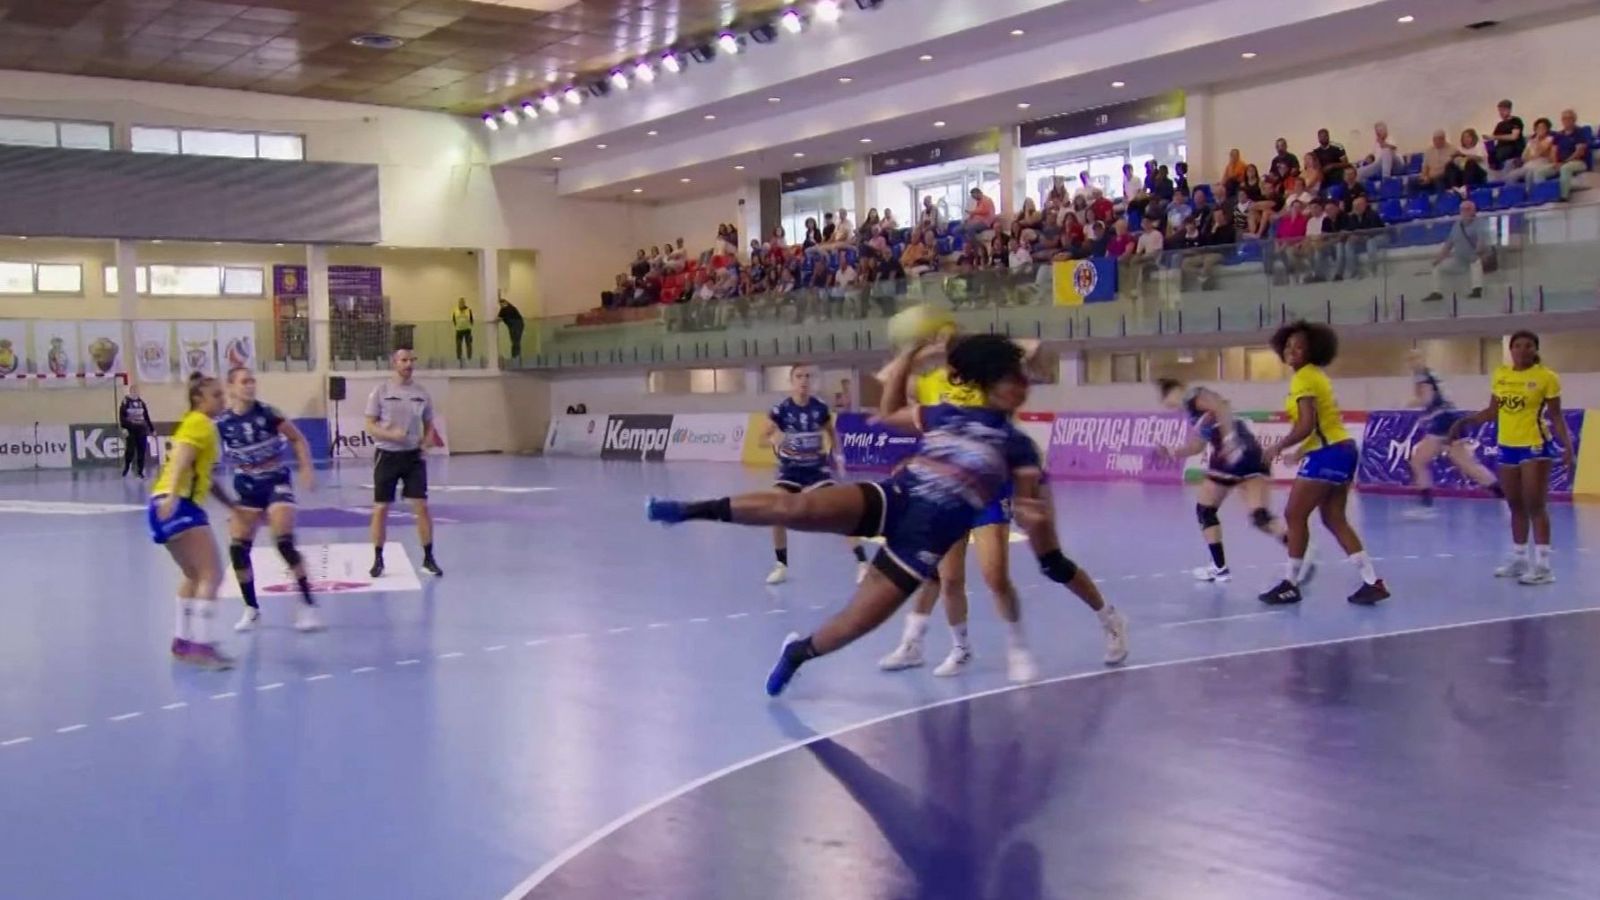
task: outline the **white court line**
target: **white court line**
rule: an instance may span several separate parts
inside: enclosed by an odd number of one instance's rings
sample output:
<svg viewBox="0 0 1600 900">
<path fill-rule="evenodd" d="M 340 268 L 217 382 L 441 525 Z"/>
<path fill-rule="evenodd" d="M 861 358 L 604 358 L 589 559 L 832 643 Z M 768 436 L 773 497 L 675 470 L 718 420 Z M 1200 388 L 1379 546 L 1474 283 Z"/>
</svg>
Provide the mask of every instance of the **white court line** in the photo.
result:
<svg viewBox="0 0 1600 900">
<path fill-rule="evenodd" d="M 324 673 L 310 676 L 303 679 L 307 682 L 314 682 L 332 679 L 334 676 L 331 674 Z"/>
<path fill-rule="evenodd" d="M 455 651 L 437 655 L 437 659 L 442 660 L 461 658 L 465 655 L 463 652 Z"/>
<path fill-rule="evenodd" d="M 483 652 L 498 652 L 506 649 L 506 645 L 493 645 L 491 646 L 487 646 L 483 648 Z"/>
<path fill-rule="evenodd" d="M 370 666 L 362 666 L 351 669 L 351 674 L 364 674 L 376 671 L 376 667 Z"/>
<path fill-rule="evenodd" d="M 130 720 L 142 716 L 143 712 L 132 712 L 108 717 L 107 721 L 114 722 L 120 722 Z"/>
<path fill-rule="evenodd" d="M 634 629 L 630 626 L 622 626 L 619 627 L 608 629 L 608 634 L 621 634 L 629 632 Z"/>
<path fill-rule="evenodd" d="M 88 726 L 85 724 L 76 724 L 56 729 L 56 733 L 61 734 L 66 734 L 86 729 Z"/>
<path fill-rule="evenodd" d="M 670 623 L 656 622 L 658 623 L 651 623 L 646 627 L 652 630 L 670 628 Z"/>
<path fill-rule="evenodd" d="M 711 620 L 708 618 L 700 617 L 690 619 L 689 622 L 693 624 L 704 624 L 709 622 Z"/>
<path fill-rule="evenodd" d="M 748 616 L 750 613 L 737 613 L 733 614 L 729 614 L 725 617 L 731 620 L 736 619 L 740 619 Z"/>
<path fill-rule="evenodd" d="M 255 688 L 257 692 L 265 692 L 279 689 L 285 686 L 283 682 L 275 682 L 267 684 L 260 685 Z"/>
<path fill-rule="evenodd" d="M 185 708 L 189 705 L 187 702 L 181 701 L 167 704 L 162 706 L 161 709 L 168 711 L 172 711 Z"/>
<path fill-rule="evenodd" d="M 937 708 L 1045 685 L 1103 677 L 1129 672 L 1269 654 L 1293 650 L 1335 645 L 1508 622 L 1569 616 L 1600 611 L 1599 606 L 1574 609 L 1509 616 L 1298 643 L 1127 666 L 1054 677 L 1020 685 L 1009 685 L 937 701 L 887 714 L 789 743 L 733 764 L 689 782 L 662 796 L 630 810 L 561 852 L 506 894 L 502 900 L 521 900 L 568 862 L 626 826 L 659 808 L 709 783 L 783 754 L 823 740 L 832 740 L 849 733 Z"/>
<path fill-rule="evenodd" d="M 210 699 L 215 700 L 219 700 L 230 699 L 236 697 L 237 693 L 232 691 L 228 691 L 211 695 Z"/>
<path fill-rule="evenodd" d="M 410 658 L 396 661 L 393 665 L 400 666 L 410 666 L 420 664 L 421 660 L 417 658 Z"/>
<path fill-rule="evenodd" d="M 822 604 L 813 604 L 811 607 L 812 610 L 822 610 L 826 608 L 826 604 Z"/>
<path fill-rule="evenodd" d="M 1166 628 L 1173 628 L 1212 623 L 1251 619 L 1269 616 L 1286 614 L 1290 610 L 1271 610 L 1253 613 L 1182 621 L 1170 623 L 1164 623 L 1159 627 Z"/>
<path fill-rule="evenodd" d="M 529 647 L 538 646 L 548 642 L 549 638 L 538 638 L 525 641 L 524 644 Z"/>
<path fill-rule="evenodd" d="M 781 609 L 774 609 L 767 612 L 768 615 L 780 615 L 785 614 L 789 610 Z"/>
<path fill-rule="evenodd" d="M 31 742 L 34 738 L 25 736 L 2 741 L 0 741 L 0 748 L 15 746 L 25 744 Z"/>
</svg>

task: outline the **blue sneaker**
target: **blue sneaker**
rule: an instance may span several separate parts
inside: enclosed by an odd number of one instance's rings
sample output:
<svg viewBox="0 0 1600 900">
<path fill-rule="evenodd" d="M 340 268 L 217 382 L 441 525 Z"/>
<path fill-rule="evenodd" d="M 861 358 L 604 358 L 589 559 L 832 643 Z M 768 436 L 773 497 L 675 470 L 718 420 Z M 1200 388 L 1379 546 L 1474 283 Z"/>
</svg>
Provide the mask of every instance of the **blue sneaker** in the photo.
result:
<svg viewBox="0 0 1600 900">
<path fill-rule="evenodd" d="M 782 693 L 798 672 L 799 664 L 789 661 L 788 646 L 801 640 L 801 635 L 791 632 L 784 638 L 780 651 L 780 657 L 768 677 L 766 684 L 766 691 L 769 697 L 777 697 Z"/>
<path fill-rule="evenodd" d="M 647 501 L 646 510 L 647 520 L 671 526 L 686 521 L 686 504 L 681 501 L 651 497 Z"/>
</svg>

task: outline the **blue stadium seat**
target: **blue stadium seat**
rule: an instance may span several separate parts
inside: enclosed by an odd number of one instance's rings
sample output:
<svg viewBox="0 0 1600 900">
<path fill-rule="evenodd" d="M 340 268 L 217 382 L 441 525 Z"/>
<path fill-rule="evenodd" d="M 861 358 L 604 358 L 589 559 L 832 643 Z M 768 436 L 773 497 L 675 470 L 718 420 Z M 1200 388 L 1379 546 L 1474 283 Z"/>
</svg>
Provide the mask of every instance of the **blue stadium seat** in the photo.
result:
<svg viewBox="0 0 1600 900">
<path fill-rule="evenodd" d="M 1580 125 L 1578 129 L 1580 140 L 1592 148 L 1594 147 L 1594 130 L 1591 126 L 1585 125 Z"/>
<path fill-rule="evenodd" d="M 847 260 L 853 265 L 857 264 L 859 259 L 857 250 L 853 247 L 848 247 L 842 250 Z"/>
<path fill-rule="evenodd" d="M 1259 240 L 1248 240 L 1238 244 L 1237 257 L 1237 262 L 1261 262 L 1263 254 L 1263 242 Z"/>
<path fill-rule="evenodd" d="M 1459 194 L 1453 191 L 1446 191 L 1439 194 L 1435 202 L 1435 214 L 1441 216 L 1455 216 L 1459 214 L 1462 200 Z"/>
<path fill-rule="evenodd" d="M 952 242 L 953 248 L 955 252 L 959 252 L 965 249 L 966 238 L 964 233 L 959 232 L 947 239 Z"/>
<path fill-rule="evenodd" d="M 1375 199 L 1379 197 L 1382 180 L 1381 178 L 1369 178 L 1363 184 L 1364 188 L 1368 197 Z"/>
<path fill-rule="evenodd" d="M 1420 175 L 1422 170 L 1424 159 L 1424 154 L 1419 152 L 1410 155 L 1406 160 L 1405 174 L 1412 175 Z"/>
<path fill-rule="evenodd" d="M 903 253 L 906 245 L 903 243 L 896 243 L 891 246 L 891 251 L 895 259 L 899 259 Z"/>
<path fill-rule="evenodd" d="M 962 223 L 958 220 L 954 220 L 947 223 L 946 234 L 952 237 L 963 234 Z"/>
<path fill-rule="evenodd" d="M 1335 183 L 1327 187 L 1326 191 L 1328 198 L 1336 202 L 1342 202 L 1346 195 L 1346 186 L 1342 183 Z"/>
<path fill-rule="evenodd" d="M 1142 227 L 1142 214 L 1137 210 L 1129 209 L 1126 214 L 1130 233 L 1137 233 Z"/>
<path fill-rule="evenodd" d="M 1438 221 L 1428 225 L 1427 234 L 1427 243 L 1432 244 L 1441 244 L 1448 239 L 1455 223 L 1451 221 Z"/>
<path fill-rule="evenodd" d="M 1396 177 L 1381 180 L 1378 196 L 1383 200 L 1399 199 L 1404 196 L 1404 180 Z"/>
<path fill-rule="evenodd" d="M 1512 183 L 1501 186 L 1496 199 L 1496 207 L 1500 209 L 1508 209 L 1524 205 L 1528 202 L 1527 188 L 1523 184 Z"/>
<path fill-rule="evenodd" d="M 1410 197 L 1406 204 L 1406 214 L 1413 219 L 1424 219 L 1432 217 L 1434 213 L 1429 195 L 1423 194 L 1418 194 Z"/>
<path fill-rule="evenodd" d="M 1529 205 L 1539 205 L 1561 201 L 1560 180 L 1552 178 L 1536 184 L 1530 192 Z"/>
<path fill-rule="evenodd" d="M 1380 202 L 1378 209 L 1380 217 L 1388 224 L 1397 224 L 1409 221 L 1410 217 L 1406 212 L 1402 203 L 1399 199 L 1387 199 Z"/>
<path fill-rule="evenodd" d="M 1430 243 L 1429 232 L 1429 226 L 1419 222 L 1414 222 L 1403 226 L 1396 230 L 1394 247 L 1404 247 L 1417 246 Z"/>
<path fill-rule="evenodd" d="M 1472 190 L 1469 195 L 1469 199 L 1481 210 L 1488 210 L 1494 208 L 1494 189 L 1487 187 L 1480 187 Z"/>
<path fill-rule="evenodd" d="M 1209 186 L 1203 185 L 1195 186 L 1192 196 L 1196 198 L 1204 197 L 1208 205 L 1212 203 L 1214 199 L 1212 192 Z"/>
<path fill-rule="evenodd" d="M 953 252 L 955 248 L 954 241 L 951 237 L 939 237 L 936 242 L 936 250 L 939 255 L 947 255 Z"/>
</svg>

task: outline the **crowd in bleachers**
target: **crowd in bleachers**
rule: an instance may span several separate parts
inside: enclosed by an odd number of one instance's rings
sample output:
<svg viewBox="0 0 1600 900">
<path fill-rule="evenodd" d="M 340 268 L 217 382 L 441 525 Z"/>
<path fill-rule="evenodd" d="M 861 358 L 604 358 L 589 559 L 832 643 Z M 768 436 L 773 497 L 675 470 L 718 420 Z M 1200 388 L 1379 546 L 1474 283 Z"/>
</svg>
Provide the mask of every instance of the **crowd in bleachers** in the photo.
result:
<svg viewBox="0 0 1600 900">
<path fill-rule="evenodd" d="M 1005 297 L 1047 296 L 1052 262 L 1100 257 L 1117 260 L 1119 294 L 1137 300 L 1153 272 L 1164 270 L 1203 291 L 1216 286 L 1219 267 L 1257 262 L 1279 283 L 1333 281 L 1367 277 L 1389 247 L 1453 243 L 1455 223 L 1480 211 L 1520 208 L 1565 200 L 1591 164 L 1594 131 L 1566 109 L 1558 127 L 1541 117 L 1528 129 L 1505 100 L 1487 138 L 1468 128 L 1454 142 L 1440 129 L 1422 151 L 1405 153 L 1382 121 L 1374 125 L 1371 150 L 1355 159 L 1322 128 L 1313 148 L 1297 156 L 1280 137 L 1265 171 L 1232 149 L 1217 182 L 1191 185 L 1187 163 L 1148 161 L 1142 174 L 1124 165 L 1121 196 L 1114 199 L 1084 171 L 1070 188 L 1065 178 L 1051 178 L 1009 219 L 1000 218 L 994 200 L 974 187 L 968 208 L 955 220 L 929 197 L 912 222 L 900 223 L 891 210 L 873 210 L 856 226 L 846 210 L 806 221 L 797 242 L 779 228 L 741 253 L 737 227 L 722 225 L 714 248 L 690 255 L 680 238 L 664 247 L 642 250 L 603 301 L 612 310 L 686 304 L 694 308 L 672 319 L 684 328 L 720 327 L 771 312 L 801 320 L 887 313 L 908 281 L 933 272 L 954 276 L 946 292 L 960 302 L 963 281 L 984 272 L 1008 286 Z M 1471 246 L 1478 231 L 1459 229 Z"/>
</svg>

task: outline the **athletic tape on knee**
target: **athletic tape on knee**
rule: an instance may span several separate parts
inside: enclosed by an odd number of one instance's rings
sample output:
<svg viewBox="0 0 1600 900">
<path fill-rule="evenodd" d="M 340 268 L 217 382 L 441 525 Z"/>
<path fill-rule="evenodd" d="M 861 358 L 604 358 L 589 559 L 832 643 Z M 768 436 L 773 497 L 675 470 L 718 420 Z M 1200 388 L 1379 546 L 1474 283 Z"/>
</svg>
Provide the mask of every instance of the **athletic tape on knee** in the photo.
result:
<svg viewBox="0 0 1600 900">
<path fill-rule="evenodd" d="M 230 542 L 229 553 L 232 566 L 236 571 L 248 571 L 251 567 L 251 540 L 234 539 Z"/>
<path fill-rule="evenodd" d="M 276 546 L 278 551 L 286 563 L 292 568 L 300 564 L 302 557 L 295 545 L 293 534 L 287 534 L 277 539 Z"/>
<path fill-rule="evenodd" d="M 1257 508 L 1251 512 L 1250 517 L 1253 526 L 1261 530 L 1265 531 L 1269 530 L 1275 519 L 1274 515 L 1270 511 L 1265 508 Z"/>
<path fill-rule="evenodd" d="M 1040 556 L 1039 561 L 1042 572 L 1051 580 L 1059 584 L 1065 585 L 1072 581 L 1079 570 L 1077 564 L 1065 556 L 1058 548 Z"/>
<path fill-rule="evenodd" d="M 1219 527 L 1221 523 L 1218 513 L 1218 507 L 1201 504 L 1197 504 L 1196 509 L 1197 519 L 1202 528 L 1206 528 Z"/>
</svg>

